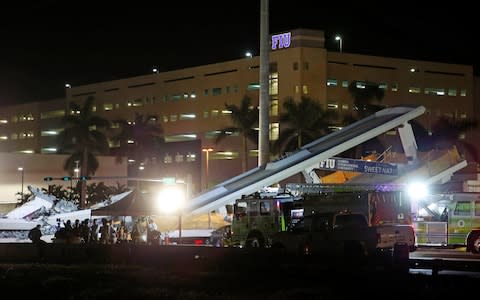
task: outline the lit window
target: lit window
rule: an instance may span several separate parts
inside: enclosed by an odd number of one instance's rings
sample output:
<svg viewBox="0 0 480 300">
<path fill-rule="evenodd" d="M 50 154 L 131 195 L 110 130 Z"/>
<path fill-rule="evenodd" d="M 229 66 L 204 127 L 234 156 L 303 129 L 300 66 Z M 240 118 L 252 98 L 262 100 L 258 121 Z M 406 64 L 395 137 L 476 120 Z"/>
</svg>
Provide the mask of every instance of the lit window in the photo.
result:
<svg viewBox="0 0 480 300">
<path fill-rule="evenodd" d="M 8 136 L 0 136 L 0 141 L 3 140 L 8 140 Z"/>
<path fill-rule="evenodd" d="M 42 148 L 41 151 L 41 153 L 55 153 L 57 152 L 57 148 L 51 147 L 45 147 L 47 148 Z"/>
<path fill-rule="evenodd" d="M 275 141 L 279 139 L 279 123 L 271 123 L 270 125 L 269 123 L 270 135 L 270 141 Z"/>
<path fill-rule="evenodd" d="M 209 114 L 209 112 L 208 111 L 204 111 L 203 113 L 203 117 L 206 118 L 208 118 Z"/>
<path fill-rule="evenodd" d="M 196 94 L 193 90 L 190 95 L 191 100 L 192 99 L 195 99 L 196 98 Z"/>
<path fill-rule="evenodd" d="M 304 94 L 308 94 L 309 93 L 308 86 L 307 85 L 303 85 L 302 88 L 303 95 Z"/>
<path fill-rule="evenodd" d="M 338 109 L 338 103 L 334 102 L 329 102 L 327 105 L 327 109 L 334 110 Z"/>
<path fill-rule="evenodd" d="M 378 87 L 381 89 L 387 90 L 388 89 L 388 85 L 385 83 L 379 83 Z"/>
<path fill-rule="evenodd" d="M 347 88 L 348 88 L 349 83 L 348 82 L 347 80 L 343 80 L 342 83 L 342 87 Z"/>
<path fill-rule="evenodd" d="M 269 94 L 272 95 L 277 95 L 278 93 L 278 73 L 272 73 L 271 75 L 270 73 L 269 86 Z"/>
<path fill-rule="evenodd" d="M 396 83 L 392 84 L 392 86 L 391 91 L 396 92 L 398 91 L 398 85 L 399 84 Z"/>
<path fill-rule="evenodd" d="M 163 117 L 163 122 L 166 123 L 169 121 L 168 115 L 163 115 L 162 119 Z"/>
<path fill-rule="evenodd" d="M 193 113 L 182 113 L 181 112 L 179 120 L 180 119 L 181 120 L 192 120 L 196 118 L 196 115 Z"/>
<path fill-rule="evenodd" d="M 196 161 L 196 155 L 194 153 L 188 152 L 186 156 L 186 161 L 188 162 L 192 162 Z"/>
<path fill-rule="evenodd" d="M 347 104 L 342 104 L 342 110 L 348 110 L 349 109 L 349 105 Z"/>
<path fill-rule="evenodd" d="M 176 135 L 166 136 L 165 139 L 166 142 L 172 142 L 185 141 L 189 141 L 197 139 L 197 135 L 195 134 L 179 134 L 181 135 Z"/>
<path fill-rule="evenodd" d="M 113 110 L 113 104 L 106 104 L 102 105 L 104 106 L 104 111 L 109 111 Z"/>
<path fill-rule="evenodd" d="M 1 119 L 0 122 L 0 124 L 7 124 L 8 122 L 8 120 L 6 119 Z"/>
<path fill-rule="evenodd" d="M 20 153 L 27 154 L 33 154 L 34 152 L 34 150 L 28 149 L 27 150 L 23 150 L 19 151 Z"/>
<path fill-rule="evenodd" d="M 218 117 L 219 111 L 220 110 L 212 110 L 211 113 L 211 117 Z"/>
<path fill-rule="evenodd" d="M 299 85 L 295 85 L 295 92 L 296 94 L 300 93 L 300 86 Z"/>
<path fill-rule="evenodd" d="M 225 151 L 223 152 L 216 152 L 213 154 L 211 154 L 210 159 L 215 160 L 230 160 L 235 159 L 239 157 L 239 152 Z"/>
<path fill-rule="evenodd" d="M 172 163 L 173 161 L 173 160 L 172 156 L 167 153 L 164 157 L 164 163 L 167 164 Z"/>
<path fill-rule="evenodd" d="M 410 92 L 408 93 L 413 93 L 417 94 L 421 92 L 421 89 L 417 87 L 409 87 L 408 91 Z"/>
<path fill-rule="evenodd" d="M 205 133 L 205 137 L 208 139 L 214 139 L 218 137 L 219 134 L 220 136 L 221 131 L 217 130 L 213 131 L 210 131 Z"/>
<path fill-rule="evenodd" d="M 248 83 L 247 90 L 252 91 L 261 89 L 260 88 L 260 84 L 258 83 L 250 83 L 249 85 Z"/>
<path fill-rule="evenodd" d="M 337 80 L 335 79 L 327 79 L 327 81 L 326 85 L 330 87 L 337 86 Z"/>
<path fill-rule="evenodd" d="M 356 88 L 359 89 L 365 89 L 366 87 L 366 83 L 361 81 L 357 81 L 356 84 Z"/>
<path fill-rule="evenodd" d="M 466 96 L 467 94 L 467 93 L 466 89 L 461 89 L 460 94 L 460 96 Z"/>
<path fill-rule="evenodd" d="M 40 119 L 41 119 L 60 118 L 65 116 L 65 111 L 63 110 L 54 110 L 56 111 L 52 111 L 44 112 L 40 113 Z"/>
<path fill-rule="evenodd" d="M 177 115 L 176 114 L 172 114 L 171 116 L 170 114 L 170 122 L 174 122 L 177 121 Z"/>
<path fill-rule="evenodd" d="M 457 96 L 457 89 L 453 88 L 449 88 L 451 89 L 448 89 L 448 96 Z"/>
<path fill-rule="evenodd" d="M 445 94 L 445 90 L 442 88 L 425 88 L 424 91 L 425 94 L 433 95 L 444 96 Z"/>
<path fill-rule="evenodd" d="M 180 163 L 184 161 L 184 155 L 181 154 L 177 152 L 177 154 L 175 156 L 175 162 Z"/>
<path fill-rule="evenodd" d="M 278 116 L 279 104 L 279 102 L 277 98 L 275 98 L 271 100 L 270 109 L 270 116 Z"/>
<path fill-rule="evenodd" d="M 59 132 L 56 130 L 44 130 L 42 131 L 41 132 L 41 136 L 54 136 L 58 135 Z"/>
</svg>

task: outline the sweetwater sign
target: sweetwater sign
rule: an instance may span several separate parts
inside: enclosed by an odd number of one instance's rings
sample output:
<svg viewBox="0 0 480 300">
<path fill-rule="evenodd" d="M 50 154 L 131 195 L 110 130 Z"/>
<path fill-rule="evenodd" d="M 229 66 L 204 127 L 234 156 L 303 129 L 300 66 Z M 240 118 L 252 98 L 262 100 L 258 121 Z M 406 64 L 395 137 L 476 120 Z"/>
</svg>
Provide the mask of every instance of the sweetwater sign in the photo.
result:
<svg viewBox="0 0 480 300">
<path fill-rule="evenodd" d="M 271 48 L 273 50 L 281 49 L 290 47 L 291 43 L 291 32 L 287 32 L 287 33 L 278 34 L 276 35 L 272 35 Z"/>
<path fill-rule="evenodd" d="M 376 174 L 387 175 L 398 175 L 397 166 L 392 164 L 360 160 L 341 158 L 335 158 L 335 157 L 319 162 L 319 169 L 328 170 L 337 170 L 357 172 L 364 173 Z"/>
</svg>

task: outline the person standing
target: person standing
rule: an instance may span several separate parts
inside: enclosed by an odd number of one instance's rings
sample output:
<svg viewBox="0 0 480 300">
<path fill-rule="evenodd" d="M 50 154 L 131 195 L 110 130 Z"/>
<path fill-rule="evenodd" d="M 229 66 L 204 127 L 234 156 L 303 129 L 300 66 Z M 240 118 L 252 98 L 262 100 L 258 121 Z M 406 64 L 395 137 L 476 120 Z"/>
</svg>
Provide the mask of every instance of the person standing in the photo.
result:
<svg viewBox="0 0 480 300">
<path fill-rule="evenodd" d="M 42 225 L 38 224 L 28 232 L 28 237 L 37 248 L 38 259 L 43 260 L 44 258 L 44 248 L 46 243 L 45 241 L 41 239 L 42 235 L 41 228 L 41 226 Z"/>
</svg>

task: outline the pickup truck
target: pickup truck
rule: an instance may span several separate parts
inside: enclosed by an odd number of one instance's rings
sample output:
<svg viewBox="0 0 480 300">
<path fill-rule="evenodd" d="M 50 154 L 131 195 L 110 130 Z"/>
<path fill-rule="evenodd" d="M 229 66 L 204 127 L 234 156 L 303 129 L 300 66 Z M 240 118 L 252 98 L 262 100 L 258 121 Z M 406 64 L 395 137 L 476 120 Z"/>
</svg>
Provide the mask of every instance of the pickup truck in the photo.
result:
<svg viewBox="0 0 480 300">
<path fill-rule="evenodd" d="M 305 216 L 293 225 L 287 231 L 275 233 L 272 237 L 272 248 L 281 248 L 288 252 L 300 254 L 314 254 L 330 256 L 355 257 L 362 257 L 373 256 L 377 251 L 377 233 L 376 228 L 368 226 L 368 222 L 365 216 L 359 213 L 345 213 L 329 212 L 309 215 Z"/>
<path fill-rule="evenodd" d="M 382 250 L 393 250 L 396 244 L 404 244 L 408 246 L 410 252 L 417 250 L 416 241 L 414 227 L 410 225 L 404 224 L 382 224 L 373 226 L 377 232 L 377 249 Z"/>
</svg>

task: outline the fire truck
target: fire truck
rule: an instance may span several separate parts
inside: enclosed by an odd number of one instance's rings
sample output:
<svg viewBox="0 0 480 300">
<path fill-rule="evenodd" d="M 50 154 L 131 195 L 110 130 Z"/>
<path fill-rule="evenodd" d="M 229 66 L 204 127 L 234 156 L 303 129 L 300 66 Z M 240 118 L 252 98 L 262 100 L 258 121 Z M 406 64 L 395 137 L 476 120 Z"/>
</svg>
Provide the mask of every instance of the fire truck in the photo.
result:
<svg viewBox="0 0 480 300">
<path fill-rule="evenodd" d="M 431 197 L 431 199 L 419 209 L 415 222 L 416 231 L 419 245 L 432 246 L 466 246 L 466 250 L 475 253 L 480 253 L 480 193 L 459 193 L 439 194 Z"/>
<path fill-rule="evenodd" d="M 283 231 L 303 217 L 314 213 L 341 212 L 361 213 L 366 217 L 369 226 L 377 228 L 377 248 L 386 249 L 392 249 L 398 243 L 406 243 L 412 252 L 416 247 L 416 243 L 411 211 L 410 201 L 403 190 L 376 186 L 357 186 L 340 184 L 336 185 L 308 184 L 287 184 L 285 189 L 286 193 L 264 198 L 258 193 L 239 198 L 234 205 L 234 215 L 232 223 L 232 239 L 233 245 L 244 247 L 267 247 L 271 245 L 271 236 L 275 233 Z"/>
<path fill-rule="evenodd" d="M 234 207 L 234 214 L 231 227 L 231 245 L 241 247 L 265 247 L 270 245 L 271 235 L 280 231 L 285 231 L 288 224 L 294 223 L 300 219 L 303 215 L 303 209 L 300 197 L 296 197 L 289 193 L 281 193 L 274 195 L 262 195 L 259 193 L 255 193 L 236 200 Z"/>
</svg>

